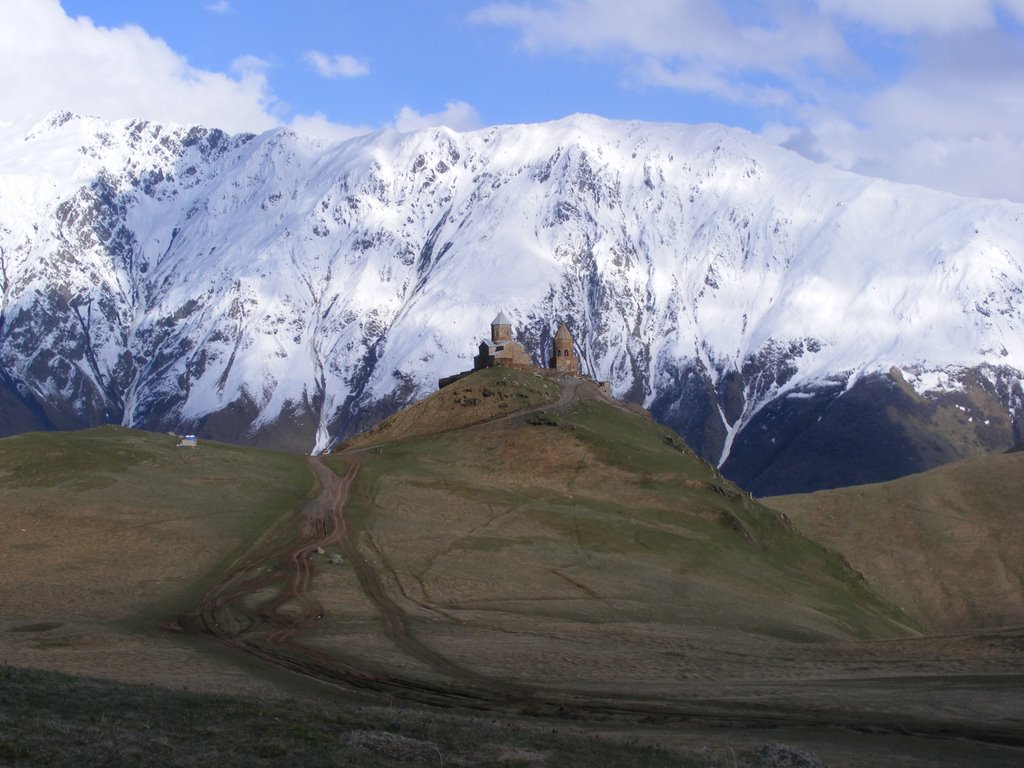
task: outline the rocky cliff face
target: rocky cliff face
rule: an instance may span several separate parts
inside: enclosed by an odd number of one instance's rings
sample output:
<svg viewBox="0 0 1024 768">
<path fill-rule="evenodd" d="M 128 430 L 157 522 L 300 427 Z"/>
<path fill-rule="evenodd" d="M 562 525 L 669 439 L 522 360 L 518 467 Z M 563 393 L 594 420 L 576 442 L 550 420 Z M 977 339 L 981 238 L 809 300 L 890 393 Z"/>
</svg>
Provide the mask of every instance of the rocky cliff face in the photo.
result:
<svg viewBox="0 0 1024 768">
<path fill-rule="evenodd" d="M 339 144 L 323 144 L 283 130 L 256 136 L 128 121 L 111 123 L 61 113 L 22 134 L 0 136 L 0 422 L 6 432 L 113 422 L 306 451 L 320 450 L 431 390 L 440 376 L 466 369 L 497 308 L 504 308 L 538 363 L 546 360 L 558 321 L 573 331 L 583 368 L 682 433 L 697 451 L 754 491 L 782 492 L 886 478 L 964 455 L 1008 447 L 1024 438 L 1024 307 L 1024 205 L 966 199 L 825 169 L 745 133 L 721 127 L 619 123 L 581 115 L 550 124 L 498 127 L 461 135 L 442 129 L 406 134 L 383 132 Z"/>
</svg>

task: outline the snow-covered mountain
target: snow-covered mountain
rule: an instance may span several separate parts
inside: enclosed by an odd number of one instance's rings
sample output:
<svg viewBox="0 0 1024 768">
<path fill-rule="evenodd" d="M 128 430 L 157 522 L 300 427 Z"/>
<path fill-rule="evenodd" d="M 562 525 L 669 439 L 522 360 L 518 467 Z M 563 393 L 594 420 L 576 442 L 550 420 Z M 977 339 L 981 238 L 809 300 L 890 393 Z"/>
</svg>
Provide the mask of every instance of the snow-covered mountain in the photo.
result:
<svg viewBox="0 0 1024 768">
<path fill-rule="evenodd" d="M 693 126 L 616 122 L 590 116 L 462 133 L 437 128 L 413 133 L 383 132 L 332 145 L 280 130 L 257 136 L 133 121 L 109 122 L 62 113 L 22 132 L 0 133 L 0 416 L 5 432 L 112 422 L 310 451 L 320 450 L 436 387 L 438 377 L 466 369 L 492 317 L 503 308 L 525 346 L 542 361 L 559 321 L 573 331 L 586 372 L 612 382 L 616 393 L 644 404 L 723 470 L 757 491 L 793 490 L 889 476 L 962 455 L 1009 446 L 1024 435 L 1024 205 L 957 197 L 827 169 L 742 131 L 715 125 Z"/>
</svg>

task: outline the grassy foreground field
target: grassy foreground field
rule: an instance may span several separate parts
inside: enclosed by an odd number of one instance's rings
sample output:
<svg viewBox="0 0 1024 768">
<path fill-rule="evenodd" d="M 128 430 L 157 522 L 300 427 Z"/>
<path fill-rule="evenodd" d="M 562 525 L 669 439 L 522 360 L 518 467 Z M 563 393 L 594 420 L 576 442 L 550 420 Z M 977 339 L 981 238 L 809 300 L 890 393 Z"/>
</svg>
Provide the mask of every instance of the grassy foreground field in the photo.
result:
<svg viewBox="0 0 1024 768">
<path fill-rule="evenodd" d="M 676 436 L 630 409 L 608 401 L 584 381 L 560 382 L 557 394 L 541 376 L 488 370 L 457 383 L 328 458 L 321 470 L 332 501 L 308 518 L 291 546 L 254 554 L 250 566 L 225 580 L 200 613 L 203 624 L 240 648 L 361 690 L 434 705 L 485 710 L 503 718 L 529 715 L 542 721 L 600 723 L 621 733 L 685 734 L 710 741 L 709 727 L 728 734 L 728 748 L 749 747 L 767 731 L 827 757 L 830 765 L 1009 765 L 1019 758 L 1022 659 L 1019 632 L 988 633 L 984 636 L 921 638 L 903 613 L 875 595 L 838 557 L 794 531 L 783 517 L 743 494 L 690 452 Z M 495 404 L 519 402 L 520 409 L 503 415 Z M 269 589 L 268 573 L 285 589 Z"/>
<path fill-rule="evenodd" d="M 85 674 L 95 674 L 133 682 L 153 682 L 213 690 L 255 690 L 260 686 L 238 669 L 219 664 L 159 627 L 175 616 L 190 609 L 219 574 L 269 530 L 275 522 L 301 509 L 316 486 L 301 457 L 204 442 L 197 448 L 178 447 L 174 436 L 105 427 L 76 433 L 34 433 L 0 440 L 0 660 L 13 664 Z"/>
<path fill-rule="evenodd" d="M 0 440 L 0 764 L 29 765 L 506 765 L 761 766 L 1017 766 L 1024 756 L 1024 630 L 1009 628 L 931 636 L 830 551 L 796 531 L 784 516 L 742 493 L 689 451 L 677 436 L 584 383 L 492 369 L 458 382 L 328 457 L 309 459 L 211 444 L 179 449 L 173 437 L 108 429 Z"/>
<path fill-rule="evenodd" d="M 522 766 L 555 765 L 565 768 L 618 767 L 680 768 L 725 765 L 713 757 L 692 755 L 648 745 L 622 744 L 571 728 L 557 730 L 528 722 L 501 721 L 395 707 L 365 707 L 311 700 L 268 700 L 184 692 L 68 677 L 62 674 L 0 667 L 0 766 L 152 766 L 188 768 L 213 765 L 223 768 L 291 765 L 330 768 L 353 765 L 369 768 L 397 768 L 401 766 Z M 740 765 L 758 765 L 752 749 L 749 755 L 739 753 Z"/>
</svg>

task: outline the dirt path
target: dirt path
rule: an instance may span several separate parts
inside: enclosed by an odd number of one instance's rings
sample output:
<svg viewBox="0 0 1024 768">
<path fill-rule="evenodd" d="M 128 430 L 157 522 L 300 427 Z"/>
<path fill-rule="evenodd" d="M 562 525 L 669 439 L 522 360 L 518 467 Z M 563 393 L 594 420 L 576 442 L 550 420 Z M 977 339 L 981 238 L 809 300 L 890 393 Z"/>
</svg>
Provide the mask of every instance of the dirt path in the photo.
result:
<svg viewBox="0 0 1024 768">
<path fill-rule="evenodd" d="M 310 676 L 338 682 L 363 690 L 384 692 L 434 704 L 458 705 L 476 708 L 530 699 L 529 694 L 461 667 L 420 642 L 409 629 L 407 616 L 388 594 L 377 573 L 358 548 L 344 512 L 350 491 L 361 465 L 353 456 L 347 473 L 341 478 L 316 456 L 308 461 L 320 484 L 322 492 L 302 511 L 297 533 L 275 545 L 269 541 L 282 541 L 281 530 L 270 531 L 266 541 L 203 597 L 197 609 L 176 621 L 177 628 L 212 634 L 225 644 Z M 313 555 L 332 546 L 339 548 L 358 579 L 361 588 L 379 612 L 385 637 L 393 642 L 403 653 L 435 670 L 446 684 L 432 685 L 368 673 L 301 642 L 301 633 L 324 617 L 324 609 L 311 590 L 315 572 Z M 295 521 L 289 517 L 278 529 Z M 459 684 L 457 690 L 448 681 Z"/>
<path fill-rule="evenodd" d="M 339 545 L 348 563 L 354 570 L 361 588 L 380 613 L 385 635 L 407 655 L 422 662 L 447 677 L 467 680 L 477 683 L 486 681 L 437 653 L 418 640 L 409 630 L 407 616 L 389 595 L 383 585 L 377 572 L 360 551 L 350 531 L 345 513 L 345 507 L 351 483 L 359 469 L 359 462 L 354 460 L 348 474 L 341 479 L 317 457 L 310 460 L 312 468 L 319 478 L 324 491 L 321 499 L 328 499 L 323 503 L 325 515 L 333 529 L 318 541 L 318 546 Z M 308 582 L 303 585 L 304 590 L 308 590 Z"/>
<path fill-rule="evenodd" d="M 346 506 L 352 485 L 360 469 L 359 455 L 378 445 L 346 452 L 349 469 L 342 478 L 316 456 L 309 459 L 309 465 L 319 482 L 321 493 L 304 508 L 295 535 L 281 529 L 296 525 L 293 517 L 281 522 L 252 553 L 208 593 L 193 613 L 177 622 L 184 628 L 210 633 L 228 645 L 314 677 L 342 682 L 364 690 L 387 692 L 420 701 L 481 708 L 537 707 L 534 693 L 465 668 L 422 643 L 409 628 L 409 618 L 386 590 L 376 569 L 361 552 L 346 515 Z M 315 554 L 332 546 L 340 549 L 364 593 L 379 612 L 384 636 L 406 655 L 433 670 L 445 682 L 439 686 L 370 674 L 301 642 L 301 633 L 322 618 L 325 610 L 312 593 Z M 563 379 L 559 400 L 502 417 L 470 428 L 487 428 L 540 411 L 562 409 L 578 398 L 582 380 Z"/>
<path fill-rule="evenodd" d="M 310 458 L 309 467 L 318 479 L 322 491 L 299 515 L 286 517 L 252 550 L 251 554 L 208 593 L 193 612 L 177 621 L 180 628 L 214 635 L 225 644 L 311 677 L 419 703 L 507 713 L 524 713 L 557 718 L 580 718 L 623 722 L 700 723 L 731 727 L 797 726 L 961 739 L 1024 747 L 1024 733 L 1000 724 L 968 724 L 953 734 L 947 724 L 926 722 L 900 723 L 869 715 L 788 707 L 769 712 L 757 704 L 727 698 L 613 698 L 583 694 L 541 691 L 499 680 L 460 665 L 424 644 L 410 627 L 410 618 L 389 593 L 373 563 L 363 554 L 346 513 L 348 499 L 360 469 L 360 449 L 344 455 L 349 464 L 345 476 L 339 476 L 319 458 Z M 340 548 L 364 592 L 380 614 L 383 636 L 409 657 L 427 666 L 433 673 L 429 681 L 371 672 L 348 663 L 341 657 L 303 643 L 303 633 L 323 617 L 323 607 L 313 594 L 317 548 Z M 558 401 L 482 424 L 481 428 L 541 411 L 564 408 L 578 398 L 583 381 L 567 380 Z"/>
<path fill-rule="evenodd" d="M 281 530 L 295 524 L 291 516 L 275 526 L 243 561 L 205 595 L 195 610 L 177 621 L 179 628 L 212 634 L 226 644 L 298 671 L 313 669 L 322 663 L 317 653 L 303 651 L 295 639 L 295 635 L 323 617 L 323 607 L 310 593 L 313 576 L 312 555 L 319 549 L 339 542 L 345 533 L 343 511 L 350 487 L 360 465 L 354 461 L 345 477 L 338 477 L 317 459 L 310 459 L 310 466 L 321 482 L 321 494 L 307 505 L 301 516 L 297 533 L 290 537 Z M 359 679 L 366 677 L 362 672 L 333 659 L 341 675 Z M 257 599 L 268 591 L 274 592 L 270 598 Z"/>
</svg>

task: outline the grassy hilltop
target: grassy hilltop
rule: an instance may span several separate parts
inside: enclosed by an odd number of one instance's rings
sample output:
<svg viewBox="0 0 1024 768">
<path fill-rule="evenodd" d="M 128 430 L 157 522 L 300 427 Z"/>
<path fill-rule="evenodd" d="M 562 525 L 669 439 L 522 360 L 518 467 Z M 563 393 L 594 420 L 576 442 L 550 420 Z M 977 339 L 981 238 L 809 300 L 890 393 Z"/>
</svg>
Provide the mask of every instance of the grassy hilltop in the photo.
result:
<svg viewBox="0 0 1024 768">
<path fill-rule="evenodd" d="M 526 679 L 548 669 L 543 650 L 517 657 L 534 633 L 564 636 L 560 652 L 605 665 L 613 663 L 642 668 L 643 645 L 666 644 L 707 631 L 803 640 L 889 637 L 909 634 L 903 617 L 875 597 L 840 560 L 793 530 L 780 515 L 750 498 L 695 456 L 672 431 L 599 395 L 593 385 L 581 383 L 576 397 L 561 407 L 551 407 L 559 390 L 557 383 L 518 371 L 490 369 L 453 384 L 354 443 L 334 461 L 358 460 L 361 467 L 350 506 L 353 521 L 412 615 L 419 632 L 477 660 L 492 653 Z M 462 649 L 453 629 L 468 639 L 470 626 L 488 636 L 485 648 Z M 485 418 L 513 409 L 528 410 L 525 416 L 488 423 Z M 412 427 L 429 421 L 440 429 L 420 434 Z M 448 429 L 459 421 L 484 423 L 471 429 Z M 629 632 L 642 628 L 643 642 L 632 645 Z M 580 681 L 587 673 L 575 668 L 571 675 Z M 367 447 L 387 443 L 379 455 Z"/>
</svg>

